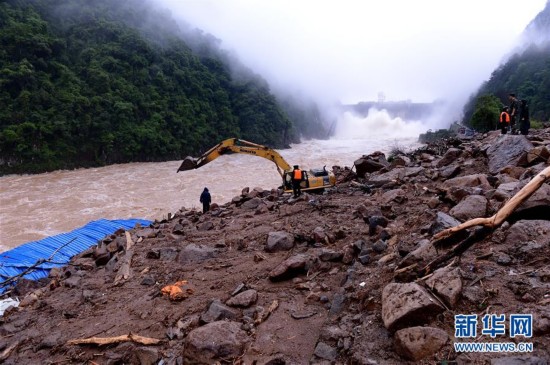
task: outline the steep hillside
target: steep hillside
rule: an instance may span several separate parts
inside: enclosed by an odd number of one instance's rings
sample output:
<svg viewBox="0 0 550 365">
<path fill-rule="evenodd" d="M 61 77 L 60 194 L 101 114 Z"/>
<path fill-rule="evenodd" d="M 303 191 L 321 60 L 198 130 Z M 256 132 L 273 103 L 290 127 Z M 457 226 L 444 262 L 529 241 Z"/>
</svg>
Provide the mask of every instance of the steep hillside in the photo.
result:
<svg viewBox="0 0 550 365">
<path fill-rule="evenodd" d="M 110 1 L 106 0 L 9 0 L 0 4 L 0 139 L 0 173 L 33 172 L 134 161 L 155 161 L 180 158 L 197 153 L 227 137 L 238 137 L 279 148 L 297 141 L 300 133 L 307 131 L 302 120 L 291 121 L 262 78 L 219 49 L 218 40 L 190 27 L 179 27 L 166 11 L 154 9 L 147 0 Z M 293 122 L 302 129 L 295 129 Z"/>
<path fill-rule="evenodd" d="M 493 72 L 489 80 L 485 82 L 473 96 L 464 108 L 464 123 L 469 124 L 473 115 L 477 99 L 481 96 L 489 94 L 498 97 L 504 106 L 508 104 L 507 97 L 508 93 L 516 93 L 520 99 L 525 99 L 529 101 L 531 117 L 537 120 L 547 121 L 550 117 L 550 2 L 548 2 L 544 10 L 528 25 L 523 35 L 524 42 L 509 59 Z"/>
</svg>

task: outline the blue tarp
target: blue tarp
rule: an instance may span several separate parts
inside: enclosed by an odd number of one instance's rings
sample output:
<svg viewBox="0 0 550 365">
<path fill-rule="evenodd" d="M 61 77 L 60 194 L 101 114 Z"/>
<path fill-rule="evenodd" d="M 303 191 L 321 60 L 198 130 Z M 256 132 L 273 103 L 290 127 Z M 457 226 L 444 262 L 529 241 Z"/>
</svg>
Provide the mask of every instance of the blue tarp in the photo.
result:
<svg viewBox="0 0 550 365">
<path fill-rule="evenodd" d="M 141 219 L 113 220 L 100 219 L 89 223 L 82 227 L 69 232 L 26 243 L 11 250 L 0 253 L 0 283 L 16 275 L 20 274 L 40 260 L 46 260 L 60 247 L 67 244 L 54 255 L 49 262 L 42 263 L 29 273 L 25 274 L 23 277 L 30 280 L 36 280 L 42 278 L 47 277 L 51 268 L 56 267 L 65 266 L 69 261 L 71 257 L 81 252 L 98 243 L 99 240 L 119 229 L 130 229 L 135 227 L 138 223 L 145 227 L 150 225 L 151 221 Z M 0 294 L 4 292 L 5 287 L 0 287 Z"/>
</svg>

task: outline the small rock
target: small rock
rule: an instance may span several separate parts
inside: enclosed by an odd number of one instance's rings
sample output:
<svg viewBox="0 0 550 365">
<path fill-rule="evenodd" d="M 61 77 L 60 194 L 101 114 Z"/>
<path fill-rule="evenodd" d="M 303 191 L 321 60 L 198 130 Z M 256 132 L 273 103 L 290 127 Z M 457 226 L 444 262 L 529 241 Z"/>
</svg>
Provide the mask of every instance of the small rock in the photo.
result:
<svg viewBox="0 0 550 365">
<path fill-rule="evenodd" d="M 230 306 L 245 307 L 245 308 L 250 306 L 256 302 L 258 297 L 257 292 L 256 290 L 250 289 L 238 294 L 227 301 L 226 304 Z"/>
<path fill-rule="evenodd" d="M 446 344 L 449 339 L 449 337 L 447 333 L 441 329 L 429 327 L 412 327 L 397 331 L 395 334 L 395 345 L 397 353 L 410 360 L 417 361 L 427 357 L 433 354 Z"/>
<path fill-rule="evenodd" d="M 512 258 L 508 255 L 502 252 L 501 252 L 496 255 L 496 260 L 497 264 L 504 266 L 508 266 L 512 262 Z"/>
<path fill-rule="evenodd" d="M 316 347 L 314 351 L 314 355 L 322 359 L 324 359 L 330 361 L 334 361 L 336 358 L 338 354 L 336 349 L 330 346 L 323 342 L 319 342 Z"/>
<path fill-rule="evenodd" d="M 375 243 L 374 243 L 372 247 L 375 252 L 380 253 L 384 252 L 387 248 L 387 243 L 382 240 L 379 240 Z"/>
<path fill-rule="evenodd" d="M 231 361 L 241 355 L 248 338 L 245 332 L 241 328 L 241 324 L 237 322 L 221 321 L 216 321 L 195 329 L 188 334 L 185 340 L 183 354 L 187 361 L 193 363 L 206 363 L 210 364 L 214 363 L 218 360 Z"/>
<path fill-rule="evenodd" d="M 299 275 L 305 273 L 305 269 L 307 264 L 308 257 L 302 254 L 298 254 L 287 259 L 280 264 L 271 271 L 269 275 L 270 280 L 273 281 L 287 280 Z"/>
<path fill-rule="evenodd" d="M 223 319 L 233 320 L 237 319 L 238 315 L 233 309 L 225 305 L 219 300 L 213 300 L 209 306 L 207 311 L 201 315 L 200 320 L 203 323 L 211 323 L 216 321 L 225 320 Z"/>
<path fill-rule="evenodd" d="M 288 251 L 294 247 L 294 236 L 288 232 L 282 231 L 276 232 L 269 232 L 265 248 L 265 251 L 271 253 L 281 251 Z"/>
<path fill-rule="evenodd" d="M 150 286 L 155 285 L 156 281 L 154 277 L 151 275 L 145 275 L 140 283 L 141 285 Z"/>
</svg>

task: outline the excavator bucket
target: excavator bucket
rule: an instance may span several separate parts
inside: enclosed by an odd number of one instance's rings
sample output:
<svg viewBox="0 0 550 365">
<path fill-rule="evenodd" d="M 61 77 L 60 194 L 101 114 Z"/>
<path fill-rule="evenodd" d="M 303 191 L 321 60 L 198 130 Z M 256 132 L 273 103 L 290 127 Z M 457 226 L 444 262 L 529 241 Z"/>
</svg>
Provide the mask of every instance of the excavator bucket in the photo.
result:
<svg viewBox="0 0 550 365">
<path fill-rule="evenodd" d="M 187 156 L 182 162 L 177 172 L 182 171 L 191 170 L 196 168 L 197 166 L 197 159 L 194 158 L 190 156 Z"/>
</svg>

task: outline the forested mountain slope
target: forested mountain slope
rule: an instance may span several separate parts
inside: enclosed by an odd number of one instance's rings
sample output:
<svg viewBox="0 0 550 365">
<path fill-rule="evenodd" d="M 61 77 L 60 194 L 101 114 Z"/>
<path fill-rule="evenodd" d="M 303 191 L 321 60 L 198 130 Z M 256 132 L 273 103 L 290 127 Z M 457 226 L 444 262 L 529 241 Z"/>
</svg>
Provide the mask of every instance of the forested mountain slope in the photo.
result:
<svg viewBox="0 0 550 365">
<path fill-rule="evenodd" d="M 30 172 L 135 161 L 156 161 L 182 158 L 187 155 L 200 153 L 226 137 L 238 137 L 279 148 L 298 141 L 298 135 L 311 129 L 306 112 L 301 114 L 302 120 L 291 120 L 287 112 L 270 91 L 267 82 L 219 49 L 217 40 L 196 30 L 178 26 L 166 11 L 154 9 L 146 0 L 7 0 L 0 5 L 0 173 Z M 298 106 L 293 104 L 291 112 L 295 117 Z"/>
<path fill-rule="evenodd" d="M 485 82 L 473 96 L 464 108 L 464 122 L 480 129 L 486 129 L 489 119 L 498 120 L 499 106 L 508 104 L 507 95 L 514 92 L 521 99 L 525 99 L 529 102 L 530 118 L 541 121 L 547 121 L 550 117 L 550 2 L 547 2 L 545 9 L 528 25 L 523 35 L 523 44 L 500 66 L 493 72 L 489 80 Z M 475 110 L 481 110 L 476 116 Z"/>
</svg>

